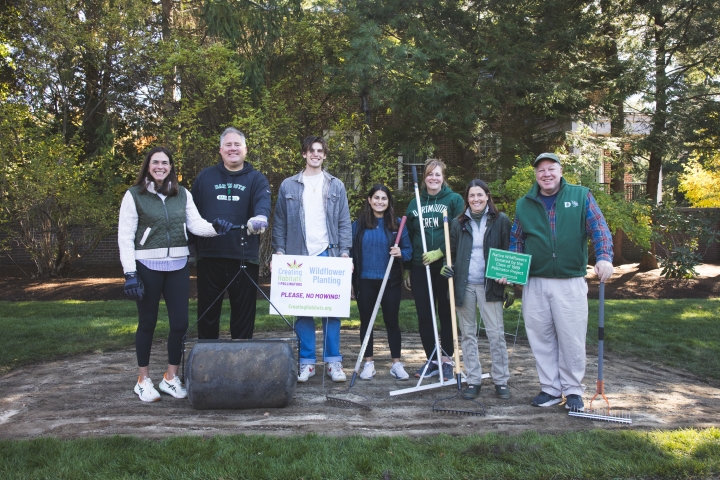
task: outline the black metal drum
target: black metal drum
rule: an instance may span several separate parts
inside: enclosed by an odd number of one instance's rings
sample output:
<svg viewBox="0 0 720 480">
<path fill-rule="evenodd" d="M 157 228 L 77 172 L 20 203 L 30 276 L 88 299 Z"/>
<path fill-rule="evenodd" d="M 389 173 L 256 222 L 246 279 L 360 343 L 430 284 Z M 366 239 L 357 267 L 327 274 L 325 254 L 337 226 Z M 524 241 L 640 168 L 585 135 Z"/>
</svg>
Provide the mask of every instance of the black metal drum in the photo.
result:
<svg viewBox="0 0 720 480">
<path fill-rule="evenodd" d="M 290 402 L 296 389 L 298 368 L 293 346 L 294 339 L 254 339 L 252 340 L 199 340 L 193 347 L 187 359 L 185 383 L 190 404 L 197 409 L 228 409 L 279 408 L 287 406 Z"/>
</svg>

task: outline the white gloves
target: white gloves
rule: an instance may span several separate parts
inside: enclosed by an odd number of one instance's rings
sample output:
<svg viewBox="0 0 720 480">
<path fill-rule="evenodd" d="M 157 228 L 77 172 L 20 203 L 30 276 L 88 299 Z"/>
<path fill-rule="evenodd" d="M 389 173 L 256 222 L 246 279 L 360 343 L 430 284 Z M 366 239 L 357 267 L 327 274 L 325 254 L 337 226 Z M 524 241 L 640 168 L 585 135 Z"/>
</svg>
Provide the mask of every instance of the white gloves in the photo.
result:
<svg viewBox="0 0 720 480">
<path fill-rule="evenodd" d="M 267 218 L 263 215 L 259 215 L 249 219 L 246 225 L 249 234 L 260 234 L 264 233 L 268 225 Z"/>
<path fill-rule="evenodd" d="M 612 263 L 604 260 L 600 260 L 602 261 L 597 261 L 594 267 L 594 270 L 598 277 L 600 282 L 604 282 L 608 280 L 612 275 L 614 271 L 614 267 L 613 267 Z"/>
</svg>

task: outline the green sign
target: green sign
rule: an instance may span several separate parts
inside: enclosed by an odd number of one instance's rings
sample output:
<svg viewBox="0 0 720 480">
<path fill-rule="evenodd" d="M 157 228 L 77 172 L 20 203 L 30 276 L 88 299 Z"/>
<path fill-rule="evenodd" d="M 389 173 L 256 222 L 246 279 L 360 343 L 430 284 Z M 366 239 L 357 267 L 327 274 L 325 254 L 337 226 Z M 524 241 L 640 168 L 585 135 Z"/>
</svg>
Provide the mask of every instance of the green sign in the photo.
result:
<svg viewBox="0 0 720 480">
<path fill-rule="evenodd" d="M 531 255 L 511 252 L 509 251 L 491 248 L 489 252 L 489 256 L 486 263 L 487 267 L 485 277 L 497 280 L 504 278 L 510 283 L 524 285 L 527 283 L 530 269 Z"/>
</svg>

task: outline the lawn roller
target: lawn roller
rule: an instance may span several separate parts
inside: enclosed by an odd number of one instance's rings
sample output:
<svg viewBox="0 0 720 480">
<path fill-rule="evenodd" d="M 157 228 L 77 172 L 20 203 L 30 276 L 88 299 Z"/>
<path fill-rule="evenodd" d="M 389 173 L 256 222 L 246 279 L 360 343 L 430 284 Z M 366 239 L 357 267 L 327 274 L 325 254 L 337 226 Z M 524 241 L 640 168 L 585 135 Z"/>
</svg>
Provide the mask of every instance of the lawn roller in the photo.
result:
<svg viewBox="0 0 720 480">
<path fill-rule="evenodd" d="M 598 338 L 598 377 L 596 387 L 596 392 L 590 401 L 587 409 L 581 411 L 574 409 L 569 412 L 569 416 L 620 423 L 632 424 L 632 420 L 628 414 L 623 414 L 617 415 L 611 413 L 610 404 L 604 392 L 603 366 L 604 328 L 604 299 L 605 283 L 601 281 L 599 284 L 599 315 Z M 600 395 L 605 401 L 608 407 L 597 409 L 592 409 L 592 403 Z"/>
<path fill-rule="evenodd" d="M 288 406 L 296 390 L 298 361 L 294 354 L 296 338 L 257 339 L 237 340 L 198 339 L 188 355 L 186 366 L 185 353 L 188 332 L 205 316 L 215 302 L 221 299 L 229 286 L 243 272 L 271 304 L 270 300 L 246 271 L 243 261 L 238 271 L 218 296 L 187 331 L 183 337 L 182 376 L 188 395 L 189 402 L 195 409 L 225 409 L 278 408 Z M 234 225 L 230 230 L 240 230 L 242 236 L 241 243 L 244 250 L 246 230 L 246 225 Z M 282 315 L 283 320 L 294 330 L 294 326 Z"/>
<path fill-rule="evenodd" d="M 436 412 L 466 415 L 484 416 L 486 413 L 483 404 L 475 400 L 465 397 L 462 393 L 462 373 L 460 365 L 459 350 L 456 313 L 454 291 L 454 280 L 451 276 L 448 280 L 448 289 L 450 302 L 453 340 L 454 342 L 454 369 L 457 385 L 457 392 L 454 396 L 442 398 L 435 401 L 433 405 L 433 411 Z M 447 263 L 447 265 L 452 266 L 451 248 L 449 233 L 448 213 L 446 208 L 443 212 L 444 229 Z M 453 408 L 452 401 L 457 398 L 461 398 L 477 405 L 480 409 L 470 410 Z"/>
<path fill-rule="evenodd" d="M 332 390 L 326 397 L 327 401 L 344 406 L 359 407 L 370 411 L 370 407 L 365 404 L 353 401 L 347 398 L 341 398 L 336 395 L 346 395 L 350 393 L 350 389 L 353 387 L 359 373 L 359 370 L 368 344 L 384 293 L 391 271 L 395 257 L 390 256 L 388 264 L 374 307 L 364 339 L 360 350 L 348 388 L 340 390 Z M 399 245 L 402 233 L 406 223 L 407 217 L 403 215 L 394 244 L 395 248 Z M 368 401 L 367 397 L 363 395 L 357 395 L 363 398 Z"/>
</svg>

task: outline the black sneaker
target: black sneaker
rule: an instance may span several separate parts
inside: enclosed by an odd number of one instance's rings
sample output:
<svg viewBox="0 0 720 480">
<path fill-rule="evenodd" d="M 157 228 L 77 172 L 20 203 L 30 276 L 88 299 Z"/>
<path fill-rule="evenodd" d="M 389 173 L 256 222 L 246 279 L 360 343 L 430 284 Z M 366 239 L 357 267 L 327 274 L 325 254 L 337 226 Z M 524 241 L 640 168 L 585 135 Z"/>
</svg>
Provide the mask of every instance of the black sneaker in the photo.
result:
<svg viewBox="0 0 720 480">
<path fill-rule="evenodd" d="M 444 381 L 446 381 L 450 380 L 454 378 L 453 365 L 450 363 L 445 363 L 445 361 L 442 365 L 442 370 Z"/>
<path fill-rule="evenodd" d="M 571 394 L 566 396 L 566 401 L 565 408 L 572 411 L 579 412 L 584 412 L 584 403 L 580 395 L 575 394 Z"/>
<path fill-rule="evenodd" d="M 545 392 L 540 391 L 540 394 L 533 398 L 531 402 L 531 406 L 542 407 L 546 407 L 554 405 L 560 403 L 562 400 L 562 396 L 553 396 Z"/>
<path fill-rule="evenodd" d="M 496 396 L 501 399 L 505 400 L 511 398 L 511 396 L 509 388 L 505 385 L 495 385 Z"/>
<path fill-rule="evenodd" d="M 415 374 L 415 378 L 420 378 L 426 365 L 428 365 L 427 371 L 425 373 L 425 378 L 430 377 L 438 375 L 439 373 L 438 365 L 429 359 L 428 362 L 421 367 Z"/>
<path fill-rule="evenodd" d="M 476 398 L 479 396 L 481 389 L 481 385 L 470 385 L 464 390 L 463 390 L 462 394 L 465 398 L 472 399 Z"/>
</svg>

